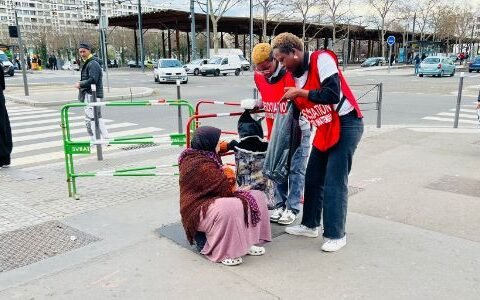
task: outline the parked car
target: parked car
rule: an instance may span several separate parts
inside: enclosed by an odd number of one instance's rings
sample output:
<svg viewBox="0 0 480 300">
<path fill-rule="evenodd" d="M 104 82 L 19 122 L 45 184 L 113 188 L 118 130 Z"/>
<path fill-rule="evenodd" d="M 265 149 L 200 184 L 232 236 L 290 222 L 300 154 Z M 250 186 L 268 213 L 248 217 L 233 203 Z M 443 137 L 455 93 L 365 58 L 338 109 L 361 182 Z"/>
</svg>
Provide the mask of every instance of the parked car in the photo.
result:
<svg viewBox="0 0 480 300">
<path fill-rule="evenodd" d="M 241 71 L 241 64 L 240 59 L 238 55 L 229 55 L 225 56 L 216 56 L 211 58 L 208 62 L 209 63 L 204 65 L 200 67 L 200 73 L 204 76 L 211 74 L 218 77 L 221 73 L 225 76 L 230 73 L 235 74 L 235 76 L 239 76 Z"/>
<path fill-rule="evenodd" d="M 204 59 L 196 59 L 187 64 L 183 66 L 188 74 L 192 74 L 195 76 L 199 75 L 200 73 L 200 67 L 208 63 L 208 60 Z"/>
<path fill-rule="evenodd" d="M 458 61 L 459 60 L 458 55 L 454 54 L 450 54 L 452 55 L 449 55 L 450 61 L 451 59 L 454 63 Z"/>
<path fill-rule="evenodd" d="M 373 57 L 366 59 L 361 65 L 361 67 L 367 67 L 378 66 L 382 66 L 386 64 L 386 60 L 382 57 Z"/>
<path fill-rule="evenodd" d="M 188 81 L 188 76 L 186 70 L 183 68 L 181 63 L 176 59 L 160 59 L 157 64 L 154 68 L 154 81 L 159 83 L 168 82 L 175 82 L 179 79 L 185 85 Z"/>
<path fill-rule="evenodd" d="M 239 55 L 241 67 L 242 70 L 247 71 L 250 69 L 250 63 L 243 55 Z"/>
<path fill-rule="evenodd" d="M 469 71 L 470 73 L 474 71 L 478 72 L 476 73 L 480 72 L 480 56 L 476 56 L 469 64 Z"/>
<path fill-rule="evenodd" d="M 425 75 L 437 76 L 442 77 L 445 75 L 454 76 L 455 72 L 455 65 L 451 59 L 445 57 L 435 56 L 429 56 L 422 61 L 418 72 L 419 77 L 423 77 Z"/>
<path fill-rule="evenodd" d="M 15 72 L 14 70 L 15 70 L 14 66 L 7 56 L 3 51 L 0 51 L 0 62 L 3 66 L 4 74 L 8 74 L 10 76 L 14 76 Z"/>
<path fill-rule="evenodd" d="M 72 70 L 79 71 L 80 69 L 79 65 L 74 62 L 67 62 L 69 61 L 65 62 L 62 66 L 62 69 L 65 70 Z"/>
</svg>

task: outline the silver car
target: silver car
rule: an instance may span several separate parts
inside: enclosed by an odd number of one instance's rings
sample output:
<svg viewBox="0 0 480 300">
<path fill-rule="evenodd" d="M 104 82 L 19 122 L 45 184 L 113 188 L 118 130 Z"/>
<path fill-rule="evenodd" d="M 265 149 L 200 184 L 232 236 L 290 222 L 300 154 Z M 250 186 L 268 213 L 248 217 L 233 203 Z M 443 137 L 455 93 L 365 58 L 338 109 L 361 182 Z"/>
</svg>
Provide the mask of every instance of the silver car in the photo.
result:
<svg viewBox="0 0 480 300">
<path fill-rule="evenodd" d="M 455 65 L 451 59 L 446 57 L 434 56 L 429 56 L 422 61 L 418 72 L 419 77 L 423 77 L 424 75 L 428 75 L 442 77 L 446 75 L 454 76 L 455 72 Z"/>
</svg>

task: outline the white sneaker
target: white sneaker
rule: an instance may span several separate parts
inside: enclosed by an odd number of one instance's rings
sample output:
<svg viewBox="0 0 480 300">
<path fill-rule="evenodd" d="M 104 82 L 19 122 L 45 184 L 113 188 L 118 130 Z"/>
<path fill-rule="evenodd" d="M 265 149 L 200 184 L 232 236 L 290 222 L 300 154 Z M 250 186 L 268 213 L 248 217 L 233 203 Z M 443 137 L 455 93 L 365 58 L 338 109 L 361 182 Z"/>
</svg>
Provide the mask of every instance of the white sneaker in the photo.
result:
<svg viewBox="0 0 480 300">
<path fill-rule="evenodd" d="M 289 225 L 293 223 L 295 221 L 296 217 L 292 210 L 286 209 L 281 216 L 278 221 L 278 224 L 285 225 Z"/>
<path fill-rule="evenodd" d="M 346 244 L 346 235 L 342 238 L 338 239 L 334 239 L 324 238 L 325 240 L 324 244 L 322 245 L 321 250 L 325 251 L 326 252 L 334 252 L 339 250 L 345 246 Z"/>
<path fill-rule="evenodd" d="M 281 207 L 273 210 L 272 215 L 270 217 L 270 221 L 273 222 L 278 222 L 282 215 L 284 211 L 285 210 Z"/>
<path fill-rule="evenodd" d="M 304 225 L 300 224 L 298 225 L 290 226 L 285 228 L 285 232 L 289 234 L 303 236 L 307 237 L 314 238 L 318 237 L 318 227 L 313 228 L 309 228 Z"/>
</svg>

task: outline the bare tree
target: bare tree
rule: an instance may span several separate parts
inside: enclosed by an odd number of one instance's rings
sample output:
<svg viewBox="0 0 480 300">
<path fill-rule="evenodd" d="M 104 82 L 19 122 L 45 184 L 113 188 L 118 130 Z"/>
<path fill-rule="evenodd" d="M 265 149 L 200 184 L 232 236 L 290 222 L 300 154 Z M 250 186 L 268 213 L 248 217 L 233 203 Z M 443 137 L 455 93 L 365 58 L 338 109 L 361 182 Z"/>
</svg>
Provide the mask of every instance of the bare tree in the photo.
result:
<svg viewBox="0 0 480 300">
<path fill-rule="evenodd" d="M 306 30 L 308 29 L 307 24 L 308 22 L 313 20 L 317 15 L 318 17 L 320 9 L 322 8 L 320 4 L 322 0 L 291 0 L 287 3 L 287 7 L 289 7 L 293 13 L 299 15 L 302 20 L 302 37 L 303 41 L 306 41 Z"/>
<path fill-rule="evenodd" d="M 209 10 L 210 18 L 212 23 L 214 47 L 214 53 L 218 55 L 218 47 L 219 43 L 218 36 L 218 24 L 219 20 L 223 17 L 226 12 L 239 3 L 243 1 L 239 0 L 215 0 L 215 3 L 211 0 L 205 0 L 209 2 Z M 196 2 L 200 5 L 201 10 L 206 13 L 206 2 L 202 2 L 197 0 Z"/>
<path fill-rule="evenodd" d="M 342 20 L 346 20 L 347 15 L 349 12 L 349 7 L 351 3 L 351 0 L 321 0 L 321 3 L 325 9 L 326 14 L 329 22 L 332 26 L 332 48 L 335 49 L 336 42 L 337 38 L 337 26 Z M 345 34 L 345 38 L 346 36 L 348 34 Z"/>
<path fill-rule="evenodd" d="M 256 0 L 256 6 L 260 8 L 261 9 L 263 13 L 262 24 L 262 37 L 263 41 L 267 41 L 267 26 L 269 21 L 278 19 L 278 17 L 282 15 L 281 5 L 283 1 L 281 0 Z"/>
<path fill-rule="evenodd" d="M 415 3 L 417 4 L 412 8 L 417 12 L 416 19 L 416 23 L 418 26 L 420 33 L 420 40 L 424 40 L 426 32 L 425 32 L 432 20 L 434 8 L 438 5 L 438 0 L 422 0 Z"/>
<path fill-rule="evenodd" d="M 376 14 L 376 23 L 378 24 L 379 32 L 379 40 L 381 44 L 381 48 L 382 56 L 385 57 L 385 35 L 387 28 L 387 19 L 392 10 L 394 6 L 398 0 L 368 0 L 368 2 L 373 9 Z"/>
<path fill-rule="evenodd" d="M 464 47 L 463 46 L 464 40 L 469 37 L 473 33 L 474 25 L 473 18 L 474 20 L 473 8 L 466 2 L 461 5 L 462 6 L 455 9 L 456 12 L 455 17 L 456 18 L 455 35 L 457 36 L 460 49 L 458 49 L 462 52 Z"/>
</svg>

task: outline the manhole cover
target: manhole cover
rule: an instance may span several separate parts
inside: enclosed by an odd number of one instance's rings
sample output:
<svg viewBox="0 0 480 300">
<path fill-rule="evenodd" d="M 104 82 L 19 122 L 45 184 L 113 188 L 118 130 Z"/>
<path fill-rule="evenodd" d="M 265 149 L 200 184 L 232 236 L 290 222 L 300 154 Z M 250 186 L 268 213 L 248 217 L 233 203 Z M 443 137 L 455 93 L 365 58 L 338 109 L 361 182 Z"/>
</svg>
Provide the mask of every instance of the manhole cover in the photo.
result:
<svg viewBox="0 0 480 300">
<path fill-rule="evenodd" d="M 99 238 L 70 227 L 57 221 L 50 221 L 44 223 L 13 231 L 4 233 L 0 235 L 0 272 L 8 271 L 40 261 L 47 258 L 79 248 L 100 240 Z"/>
<path fill-rule="evenodd" d="M 480 180 L 468 178 L 457 176 L 444 176 L 438 180 L 427 185 L 426 187 L 430 189 L 448 192 L 466 195 L 476 197 L 480 197 Z"/>
</svg>

